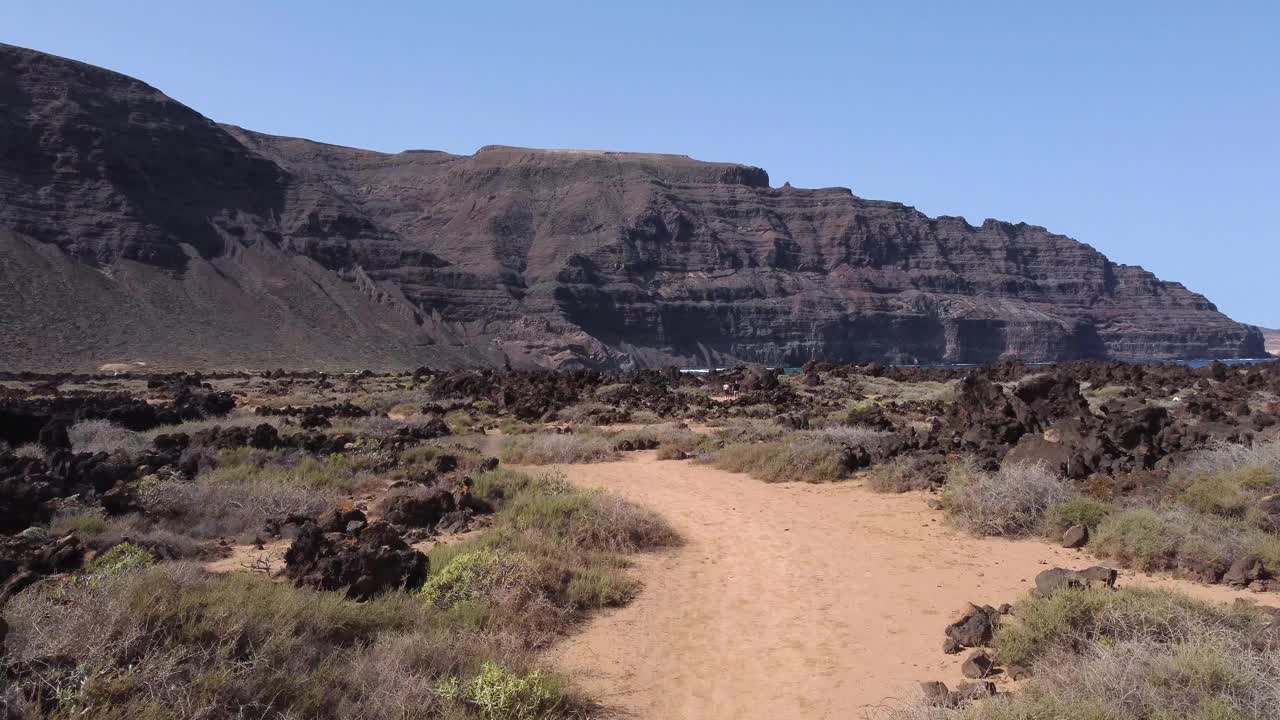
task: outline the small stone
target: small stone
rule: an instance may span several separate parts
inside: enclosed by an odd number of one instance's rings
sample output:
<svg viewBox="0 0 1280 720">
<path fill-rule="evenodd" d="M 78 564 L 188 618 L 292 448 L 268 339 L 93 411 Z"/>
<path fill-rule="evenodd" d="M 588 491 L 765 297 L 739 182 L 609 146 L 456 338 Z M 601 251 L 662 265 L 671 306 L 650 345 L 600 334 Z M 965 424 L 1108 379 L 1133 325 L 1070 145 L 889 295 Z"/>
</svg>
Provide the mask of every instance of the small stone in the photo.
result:
<svg viewBox="0 0 1280 720">
<path fill-rule="evenodd" d="M 946 685 L 941 682 L 933 681 L 920 683 L 925 702 L 928 706 L 937 707 L 949 708 L 954 705 L 952 694 Z"/>
<path fill-rule="evenodd" d="M 965 677 L 973 679 L 979 679 L 987 677 L 991 672 L 994 667 L 994 662 L 990 656 L 983 650 L 977 650 L 970 654 L 962 664 L 961 671 Z"/>
<path fill-rule="evenodd" d="M 996 688 L 994 683 L 987 681 L 982 682 L 968 682 L 959 684 L 956 689 L 952 694 L 952 702 L 957 705 L 975 701 L 996 695 Z"/>
<path fill-rule="evenodd" d="M 1015 681 L 1025 679 L 1031 676 L 1030 668 L 1022 665 L 1015 664 L 1007 667 L 1004 671 L 1006 676 Z"/>
<path fill-rule="evenodd" d="M 960 644 L 953 639 L 949 637 L 944 640 L 942 647 L 943 652 L 947 654 L 958 654 L 963 648 Z"/>
</svg>

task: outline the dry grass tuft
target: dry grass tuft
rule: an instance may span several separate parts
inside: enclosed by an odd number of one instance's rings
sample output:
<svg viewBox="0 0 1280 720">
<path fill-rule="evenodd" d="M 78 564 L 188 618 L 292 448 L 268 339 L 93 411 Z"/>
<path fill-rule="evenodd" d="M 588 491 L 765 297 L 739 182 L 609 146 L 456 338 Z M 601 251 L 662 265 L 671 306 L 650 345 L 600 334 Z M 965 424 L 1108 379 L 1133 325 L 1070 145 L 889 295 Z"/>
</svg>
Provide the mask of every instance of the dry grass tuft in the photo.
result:
<svg viewBox="0 0 1280 720">
<path fill-rule="evenodd" d="M 608 439 L 599 435 L 583 433 L 534 433 L 504 437 L 500 457 L 503 462 L 534 465 L 589 463 L 602 462 L 617 459 L 618 455 L 613 449 L 613 443 Z"/>
<path fill-rule="evenodd" d="M 1000 535 L 1017 536 L 1032 533 L 1040 526 L 1042 516 L 1050 506 L 1072 498 L 1072 491 L 1067 481 L 1051 471 L 1044 464 L 1009 464 L 994 472 L 983 471 L 970 461 L 955 464 L 950 470 L 943 494 L 943 503 L 951 518 L 960 526 L 978 535 Z"/>
</svg>

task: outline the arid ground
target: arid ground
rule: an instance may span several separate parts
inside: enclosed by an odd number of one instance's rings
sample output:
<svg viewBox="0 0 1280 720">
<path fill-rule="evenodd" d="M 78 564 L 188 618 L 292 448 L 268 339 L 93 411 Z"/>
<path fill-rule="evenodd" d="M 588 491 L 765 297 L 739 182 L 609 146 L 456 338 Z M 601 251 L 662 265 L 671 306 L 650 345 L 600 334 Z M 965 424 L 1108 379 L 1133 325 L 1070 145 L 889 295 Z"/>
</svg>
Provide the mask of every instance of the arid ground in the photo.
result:
<svg viewBox="0 0 1280 720">
<path fill-rule="evenodd" d="M 537 720 L 556 718 L 885 718 L 893 720 L 1276 718 L 1280 697 L 1280 365 L 1167 367 L 1085 362 L 1042 368 L 915 369 L 814 364 L 795 374 L 744 368 L 700 376 L 673 371 L 290 373 L 0 375 L 0 663 L 4 717 L 313 718 Z"/>
</svg>

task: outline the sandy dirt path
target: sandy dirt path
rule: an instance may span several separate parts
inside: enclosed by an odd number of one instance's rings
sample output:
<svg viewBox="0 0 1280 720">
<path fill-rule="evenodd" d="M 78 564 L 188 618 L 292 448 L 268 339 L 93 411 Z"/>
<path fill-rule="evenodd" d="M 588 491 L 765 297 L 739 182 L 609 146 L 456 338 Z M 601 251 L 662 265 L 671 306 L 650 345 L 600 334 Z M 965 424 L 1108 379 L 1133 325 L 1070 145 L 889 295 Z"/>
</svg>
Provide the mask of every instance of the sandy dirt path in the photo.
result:
<svg viewBox="0 0 1280 720">
<path fill-rule="evenodd" d="M 578 485 L 603 488 L 662 513 L 687 540 L 682 548 L 640 558 L 636 569 L 646 588 L 630 606 L 596 616 L 583 630 L 553 649 L 553 660 L 604 703 L 640 720 L 856 718 L 913 697 L 919 680 L 960 681 L 960 657 L 941 653 L 944 625 L 967 601 L 997 605 L 1024 597 L 1037 573 L 1053 565 L 1080 568 L 1094 564 L 1087 555 L 1040 542 L 972 538 L 943 524 L 942 513 L 928 509 L 923 495 L 879 495 L 851 483 L 831 485 L 770 484 L 703 465 L 654 459 L 651 453 L 638 453 L 621 462 L 561 467 Z M 1120 584 L 1175 586 L 1203 598 L 1226 602 L 1242 596 L 1278 604 L 1277 597 L 1123 573 Z"/>
</svg>

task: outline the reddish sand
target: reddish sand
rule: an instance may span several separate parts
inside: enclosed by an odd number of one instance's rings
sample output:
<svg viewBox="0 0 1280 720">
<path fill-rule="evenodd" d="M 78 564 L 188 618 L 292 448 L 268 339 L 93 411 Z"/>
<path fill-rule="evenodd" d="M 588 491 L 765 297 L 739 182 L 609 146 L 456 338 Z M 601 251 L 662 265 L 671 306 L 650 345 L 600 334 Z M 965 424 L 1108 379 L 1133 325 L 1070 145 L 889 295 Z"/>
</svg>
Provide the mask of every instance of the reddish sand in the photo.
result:
<svg viewBox="0 0 1280 720">
<path fill-rule="evenodd" d="M 655 460 L 652 453 L 639 453 L 622 462 L 561 467 L 576 484 L 604 488 L 662 513 L 687 540 L 682 548 L 640 558 L 636 569 L 646 588 L 630 606 L 596 616 L 583 630 L 551 651 L 553 659 L 597 698 L 639 720 L 718 719 L 849 718 L 914 697 L 919 680 L 959 681 L 962 657 L 942 654 L 943 627 L 967 601 L 997 605 L 1024 597 L 1037 573 L 1051 566 L 1082 567 L 1095 564 L 1088 555 L 1039 542 L 973 538 L 944 524 L 941 513 L 927 508 L 924 495 L 879 495 L 851 483 L 831 485 L 769 484 L 700 464 Z M 1120 584 L 1174 586 L 1198 597 L 1225 602 L 1240 596 L 1280 605 L 1280 598 L 1124 573 Z"/>
</svg>

